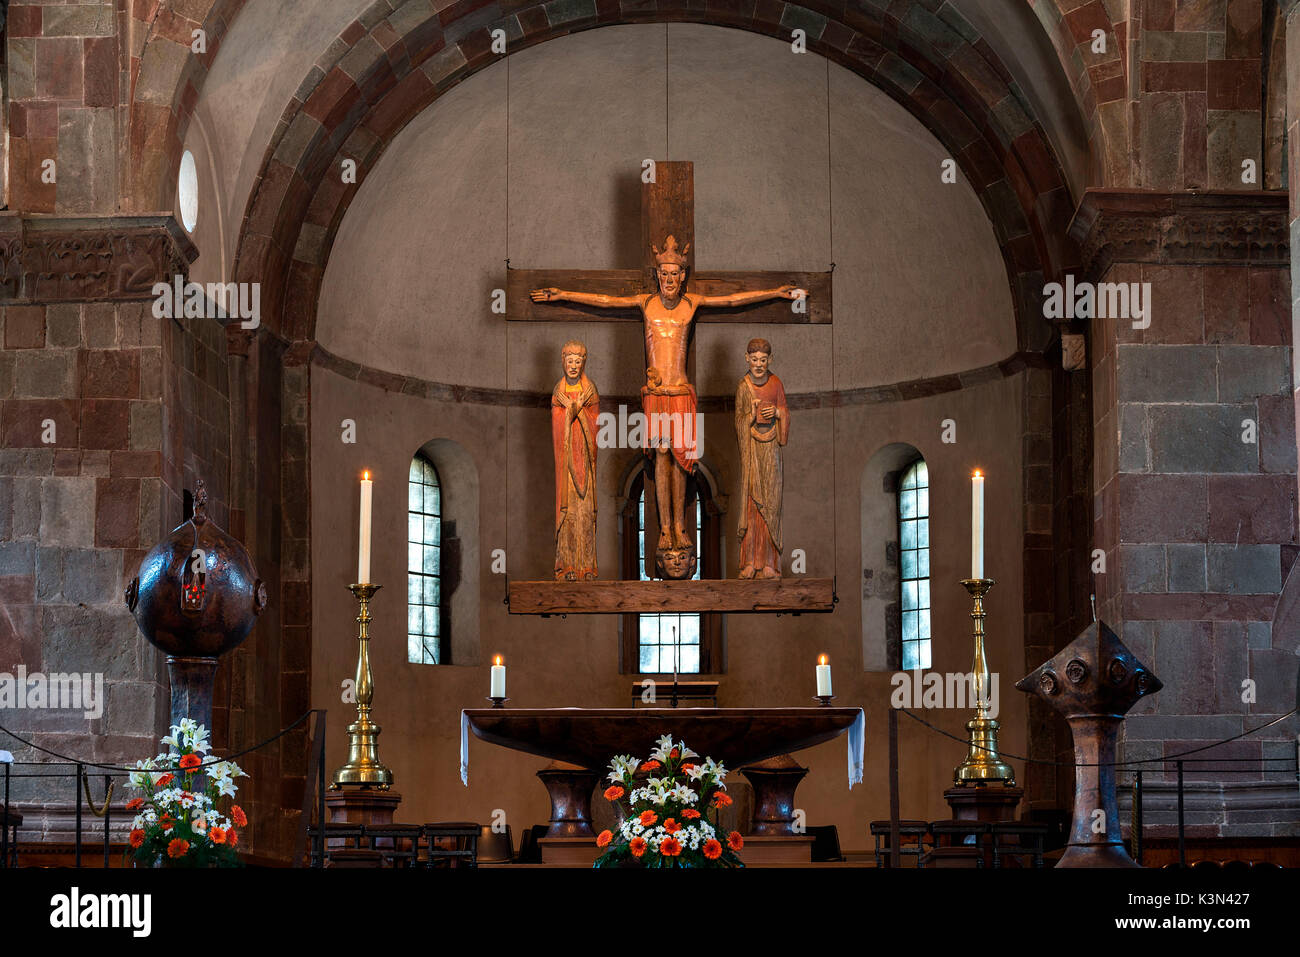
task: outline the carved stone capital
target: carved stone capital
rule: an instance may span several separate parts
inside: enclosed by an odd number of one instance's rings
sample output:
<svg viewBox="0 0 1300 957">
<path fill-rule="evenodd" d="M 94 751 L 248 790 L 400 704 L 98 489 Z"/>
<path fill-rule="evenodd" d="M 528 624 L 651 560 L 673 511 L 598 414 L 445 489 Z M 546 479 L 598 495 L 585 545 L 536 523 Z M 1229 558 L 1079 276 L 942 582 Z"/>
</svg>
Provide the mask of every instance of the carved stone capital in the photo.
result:
<svg viewBox="0 0 1300 957">
<path fill-rule="evenodd" d="M 171 282 L 175 275 L 188 276 L 188 265 L 199 255 L 196 247 L 171 214 L 88 216 L 42 216 L 0 212 L 0 303 L 125 300 L 150 299 L 155 282 Z"/>
<path fill-rule="evenodd" d="M 1084 280 L 1099 280 L 1114 262 L 1128 262 L 1169 264 L 1245 264 L 1275 266 L 1289 265 L 1288 194 L 1284 191 L 1169 192 L 1121 189 L 1089 189 L 1072 219 L 1069 234 L 1080 246 Z"/>
</svg>

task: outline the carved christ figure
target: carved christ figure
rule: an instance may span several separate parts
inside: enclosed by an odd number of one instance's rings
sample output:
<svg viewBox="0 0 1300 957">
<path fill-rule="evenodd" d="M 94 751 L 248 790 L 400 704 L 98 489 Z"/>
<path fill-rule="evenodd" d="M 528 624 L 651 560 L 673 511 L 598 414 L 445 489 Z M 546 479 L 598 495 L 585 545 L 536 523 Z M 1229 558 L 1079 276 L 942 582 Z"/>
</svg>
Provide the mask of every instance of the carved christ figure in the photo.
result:
<svg viewBox="0 0 1300 957">
<path fill-rule="evenodd" d="M 783 470 L 781 447 L 787 444 L 789 433 L 789 413 L 782 382 L 769 369 L 771 346 L 767 339 L 755 338 L 748 343 L 746 357 L 750 371 L 740 379 L 735 399 L 735 424 L 741 459 L 742 504 L 739 520 L 739 575 L 741 579 L 781 577 Z"/>
<path fill-rule="evenodd" d="M 655 247 L 657 292 L 631 296 L 615 296 L 562 290 L 553 287 L 531 290 L 533 302 L 569 301 L 597 307 L 638 308 L 644 319 L 647 365 L 647 384 L 641 391 L 648 424 L 645 452 L 653 457 L 660 533 L 656 552 L 665 577 L 688 578 L 693 572 L 694 535 L 686 531 L 685 510 L 686 481 L 698 457 L 698 437 L 694 430 L 697 396 L 686 375 L 687 352 L 692 323 L 699 308 L 739 306 L 778 298 L 791 299 L 806 298 L 806 292 L 792 285 L 716 296 L 686 293 L 687 269 L 685 256 L 690 244 L 679 250 L 675 237 L 669 235 L 662 251 Z M 656 433 L 653 423 L 665 421 L 663 414 L 671 415 L 674 426 L 669 440 L 652 441 Z M 665 554 L 672 551 L 693 553 L 690 562 L 664 561 Z"/>
<path fill-rule="evenodd" d="M 586 348 L 582 342 L 573 340 L 562 346 L 563 375 L 552 392 L 552 434 L 555 460 L 556 498 L 555 579 L 568 581 L 595 580 L 597 576 L 596 547 L 596 441 L 599 396 L 594 385 L 585 374 Z"/>
</svg>

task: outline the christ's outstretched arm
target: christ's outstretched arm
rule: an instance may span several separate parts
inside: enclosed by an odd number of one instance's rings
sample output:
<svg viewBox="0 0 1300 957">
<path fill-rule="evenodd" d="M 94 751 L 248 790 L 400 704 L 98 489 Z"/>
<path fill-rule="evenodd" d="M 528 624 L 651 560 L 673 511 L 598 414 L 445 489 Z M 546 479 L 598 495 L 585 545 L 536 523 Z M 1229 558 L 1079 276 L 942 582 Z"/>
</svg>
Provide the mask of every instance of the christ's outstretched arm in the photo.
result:
<svg viewBox="0 0 1300 957">
<path fill-rule="evenodd" d="M 640 306 L 643 297 L 633 296 L 618 296 L 562 290 L 554 287 L 547 287 L 531 290 L 530 295 L 533 302 L 545 302 L 568 301 L 591 306 L 615 308 Z"/>
<path fill-rule="evenodd" d="M 737 306 L 766 301 L 772 299 L 786 299 L 793 300 L 807 297 L 807 291 L 792 285 L 785 285 L 775 289 L 745 291 L 721 296 L 695 296 L 699 305 L 705 307 L 720 307 Z"/>
</svg>

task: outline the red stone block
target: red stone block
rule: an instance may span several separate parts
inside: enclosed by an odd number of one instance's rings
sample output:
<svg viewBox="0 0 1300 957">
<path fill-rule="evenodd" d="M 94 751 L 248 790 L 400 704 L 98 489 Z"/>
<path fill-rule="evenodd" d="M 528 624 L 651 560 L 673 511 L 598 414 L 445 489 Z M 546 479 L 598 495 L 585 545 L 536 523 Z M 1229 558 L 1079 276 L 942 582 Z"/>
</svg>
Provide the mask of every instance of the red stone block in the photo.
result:
<svg viewBox="0 0 1300 957">
<path fill-rule="evenodd" d="M 442 9 L 438 14 L 438 19 L 444 27 L 469 14 L 488 5 L 494 0 L 460 0 Z"/>
<path fill-rule="evenodd" d="M 1174 594 L 1142 594 L 1126 593 L 1122 601 L 1123 620 L 1187 621 L 1271 621 L 1277 605 L 1277 595 Z"/>
<path fill-rule="evenodd" d="M 1262 55 L 1261 23 L 1262 15 L 1262 6 L 1259 0 L 1228 0 L 1226 20 L 1225 57 L 1230 58 L 1256 58 Z"/>
<path fill-rule="evenodd" d="M 89 107 L 109 107 L 116 106 L 118 83 L 117 40 L 113 37 L 91 37 L 84 40 L 84 82 L 83 103 Z"/>
<path fill-rule="evenodd" d="M 1066 14 L 1064 20 L 1076 44 L 1091 42 L 1093 29 L 1101 29 L 1109 34 L 1112 28 L 1110 19 L 1101 0 L 1092 0 Z"/>
<path fill-rule="evenodd" d="M 1250 268 L 1249 273 L 1249 343 L 1257 345 L 1292 345 L 1291 320 L 1288 298 L 1290 284 L 1289 271 L 1285 268 Z"/>
<path fill-rule="evenodd" d="M 365 127 L 373 132 L 382 140 L 386 140 L 412 115 L 433 99 L 435 91 L 432 81 L 421 70 L 414 70 L 396 84 L 389 94 L 373 108 L 365 122 Z"/>
<path fill-rule="evenodd" d="M 1208 477 L 1208 492 L 1210 523 L 1209 542 L 1252 544 L 1284 544 L 1294 541 L 1296 530 L 1296 501 L 1297 489 L 1294 475 L 1217 475 Z"/>
<path fill-rule="evenodd" d="M 135 350 L 82 350 L 79 354 L 79 372 L 80 390 L 82 398 L 139 398 L 140 378 L 139 352 Z"/>
<path fill-rule="evenodd" d="M 1148 92 L 1205 91 L 1207 78 L 1206 64 L 1202 62 L 1153 62 L 1149 61 L 1142 64 L 1143 89 Z"/>
<path fill-rule="evenodd" d="M 0 607 L 15 605 L 29 605 L 35 601 L 35 577 L 31 575 L 0 575 Z"/>
<path fill-rule="evenodd" d="M 1127 82 L 1124 76 L 1115 76 L 1101 80 L 1094 84 L 1093 90 L 1097 103 L 1107 103 L 1123 99 L 1127 91 Z"/>
<path fill-rule="evenodd" d="M 1238 266 L 1205 266 L 1204 271 L 1205 320 L 1205 343 L 1246 344 L 1251 341 L 1251 320 L 1248 314 L 1249 296 L 1249 269 Z"/>
<path fill-rule="evenodd" d="M 55 451 L 54 464 L 54 476 L 75 476 L 80 474 L 81 453 L 75 449 L 60 449 Z"/>
<path fill-rule="evenodd" d="M 359 21 L 354 21 L 346 27 L 340 35 L 340 39 L 350 47 L 354 45 L 366 32 L 365 28 Z M 380 21 L 381 25 L 386 24 L 386 21 Z"/>
<path fill-rule="evenodd" d="M 42 182 L 42 162 L 47 159 L 54 159 L 57 154 L 57 141 L 53 138 L 31 138 L 25 139 L 12 139 L 10 143 L 10 208 L 27 212 L 50 213 L 55 211 L 56 184 Z"/>
<path fill-rule="evenodd" d="M 1118 497 L 1120 541 L 1127 543 L 1154 543 L 1205 542 L 1208 531 L 1207 479 L 1205 475 L 1120 473 L 1119 478 Z"/>
<path fill-rule="evenodd" d="M 1199 92 L 1188 92 L 1184 99 L 1183 160 L 1183 186 L 1187 188 L 1203 188 L 1208 180 L 1208 156 L 1207 95 Z"/>
<path fill-rule="evenodd" d="M 1203 266 L 1172 266 L 1144 264 L 1142 268 L 1142 281 L 1151 283 L 1151 325 L 1141 332 L 1142 341 L 1148 343 L 1175 344 L 1198 344 L 1205 341 L 1205 328 L 1203 299 L 1204 281 Z M 1120 326 L 1131 328 L 1131 322 L 1121 322 Z"/>
<path fill-rule="evenodd" d="M 1143 11 L 1146 29 L 1152 31 L 1173 31 L 1175 26 L 1175 8 L 1176 0 L 1145 0 Z"/>
<path fill-rule="evenodd" d="M 10 306 L 5 308 L 4 339 L 4 348 L 9 349 L 44 349 L 46 339 L 45 306 L 34 306 Z"/>
<path fill-rule="evenodd" d="M 40 6 L 24 5 L 9 6 L 5 27 L 5 33 L 10 37 L 40 37 L 42 30 L 42 14 Z"/>
<path fill-rule="evenodd" d="M 81 445 L 87 449 L 127 449 L 129 445 L 129 399 L 82 399 L 81 404 Z"/>
<path fill-rule="evenodd" d="M 41 38 L 35 41 L 36 91 L 39 98 L 65 100 L 72 100 L 80 103 L 83 98 L 83 43 L 81 38 L 69 37 Z"/>
<path fill-rule="evenodd" d="M 303 107 L 306 112 L 323 124 L 336 103 L 350 89 L 356 91 L 353 79 L 336 65 L 325 76 L 311 93 Z"/>
<path fill-rule="evenodd" d="M 1060 169 L 1037 129 L 1028 131 L 1017 138 L 1011 146 L 1020 160 L 1035 190 L 1040 194 L 1050 192 L 1061 180 Z"/>
<path fill-rule="evenodd" d="M 116 478 L 158 477 L 161 473 L 161 451 L 117 450 L 110 453 L 110 476 Z"/>
<path fill-rule="evenodd" d="M 139 546 L 139 525 L 140 481 L 136 479 L 101 478 L 96 480 L 95 543 L 97 547 L 120 548 L 133 548 Z"/>
<path fill-rule="evenodd" d="M 3 448 L 47 448 L 76 449 L 78 445 L 78 404 L 76 400 L 25 399 L 13 399 L 0 402 L 0 429 L 3 433 Z M 47 420 L 53 420 L 55 441 L 51 444 L 43 441 Z"/>
<path fill-rule="evenodd" d="M 1208 105 L 1210 109 L 1249 110 L 1259 110 L 1261 95 L 1261 61 L 1257 59 L 1210 61 L 1207 65 L 1207 83 Z"/>
<path fill-rule="evenodd" d="M 305 626 L 311 623 L 311 604 L 312 590 L 309 582 L 285 582 L 282 591 L 282 622 L 286 625 Z"/>
</svg>

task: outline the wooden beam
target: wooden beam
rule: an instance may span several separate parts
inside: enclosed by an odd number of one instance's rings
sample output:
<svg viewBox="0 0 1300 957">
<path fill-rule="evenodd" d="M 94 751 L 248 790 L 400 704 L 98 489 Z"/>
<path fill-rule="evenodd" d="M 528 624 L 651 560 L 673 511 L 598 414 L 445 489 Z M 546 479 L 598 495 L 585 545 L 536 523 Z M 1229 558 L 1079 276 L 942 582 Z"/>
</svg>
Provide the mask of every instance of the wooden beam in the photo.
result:
<svg viewBox="0 0 1300 957">
<path fill-rule="evenodd" d="M 832 612 L 835 601 L 833 579 L 794 578 L 762 580 L 614 581 L 575 582 L 553 581 L 518 581 L 510 583 L 508 591 L 509 613 L 531 615 L 647 613 L 728 612 L 754 613 Z"/>
<path fill-rule="evenodd" d="M 507 319 L 513 321 L 595 321 L 642 320 L 636 308 L 609 309 L 564 302 L 533 303 L 529 295 L 531 289 L 548 287 L 618 296 L 646 295 L 655 288 L 652 278 L 641 269 L 586 270 L 560 269 L 512 269 L 506 271 Z M 732 322 L 786 324 L 829 324 L 832 320 L 832 272 L 707 271 L 688 277 L 687 294 L 724 295 L 743 290 L 777 287 L 789 283 L 808 290 L 807 313 L 795 313 L 786 299 L 730 308 L 702 308 L 696 314 L 696 322 Z"/>
</svg>

